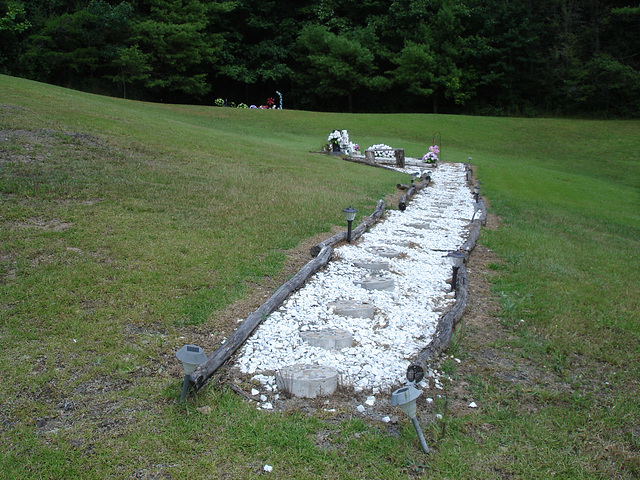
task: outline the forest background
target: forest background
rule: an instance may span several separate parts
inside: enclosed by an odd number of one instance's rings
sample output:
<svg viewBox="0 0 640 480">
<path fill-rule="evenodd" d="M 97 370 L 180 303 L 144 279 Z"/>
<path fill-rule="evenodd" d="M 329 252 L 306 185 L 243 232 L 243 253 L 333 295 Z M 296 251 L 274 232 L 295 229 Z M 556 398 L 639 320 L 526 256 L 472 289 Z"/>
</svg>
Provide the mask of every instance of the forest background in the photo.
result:
<svg viewBox="0 0 640 480">
<path fill-rule="evenodd" d="M 213 104 L 218 97 L 230 104 L 265 104 L 271 96 L 278 105 L 280 92 L 287 108 L 350 112 L 429 112 L 495 115 L 554 115 L 639 117 L 640 107 L 640 3 L 619 0 L 114 0 L 0 0 L 0 72 L 90 92 L 156 102 Z"/>
</svg>

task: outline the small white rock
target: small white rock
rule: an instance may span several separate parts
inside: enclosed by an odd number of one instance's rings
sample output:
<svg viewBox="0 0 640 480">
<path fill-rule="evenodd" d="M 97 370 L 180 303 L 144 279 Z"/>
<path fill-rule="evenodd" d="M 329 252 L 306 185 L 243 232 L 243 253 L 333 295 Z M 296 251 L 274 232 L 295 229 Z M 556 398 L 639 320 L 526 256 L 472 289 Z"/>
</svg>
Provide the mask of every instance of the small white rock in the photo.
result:
<svg viewBox="0 0 640 480">
<path fill-rule="evenodd" d="M 375 404 L 376 400 L 375 396 L 369 396 L 365 402 L 365 404 L 369 406 L 373 406 Z"/>
<path fill-rule="evenodd" d="M 261 405 L 262 408 L 266 410 L 271 410 L 273 409 L 273 405 L 269 402 L 266 402 Z"/>
<path fill-rule="evenodd" d="M 477 404 L 476 403 L 472 401 L 468 406 L 470 407 L 468 408 L 477 408 Z"/>
<path fill-rule="evenodd" d="M 271 465 L 264 465 L 263 470 L 266 472 L 272 472 L 273 468 Z"/>
<path fill-rule="evenodd" d="M 443 417 L 441 414 L 436 414 L 436 418 L 440 420 L 444 418 Z"/>
<path fill-rule="evenodd" d="M 361 413 L 364 413 L 365 411 L 365 407 L 362 405 L 358 405 L 356 408 L 357 411 Z"/>
<path fill-rule="evenodd" d="M 266 402 L 267 400 L 267 399 L 266 395 L 262 394 L 261 396 L 260 394 L 260 401 L 262 402 Z"/>
<path fill-rule="evenodd" d="M 251 395 L 254 396 L 258 395 L 259 394 L 259 390 L 255 389 L 252 389 L 251 391 Z"/>
<path fill-rule="evenodd" d="M 427 399 L 426 397 L 426 402 L 430 404 L 433 403 L 434 399 L 433 401 L 433 398 L 428 397 Z"/>
<path fill-rule="evenodd" d="M 386 416 L 382 418 L 382 421 L 386 423 L 389 423 L 391 420 L 389 416 Z"/>
</svg>

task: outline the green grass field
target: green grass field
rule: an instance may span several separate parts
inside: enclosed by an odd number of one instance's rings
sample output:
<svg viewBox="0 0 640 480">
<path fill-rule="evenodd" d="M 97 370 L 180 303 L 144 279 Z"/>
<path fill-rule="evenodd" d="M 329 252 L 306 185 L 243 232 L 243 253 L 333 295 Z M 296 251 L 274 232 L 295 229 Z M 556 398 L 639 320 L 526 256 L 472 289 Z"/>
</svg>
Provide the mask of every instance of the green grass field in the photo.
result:
<svg viewBox="0 0 640 480">
<path fill-rule="evenodd" d="M 263 464 L 274 465 L 271 478 L 638 478 L 640 474 L 640 381 L 640 122 L 472 117 L 437 115 L 356 115 L 152 104 L 96 96 L 0 75 L 0 445 L 0 478 L 254 478 L 264 475 Z M 222 384 L 211 385 L 186 404 L 178 405 L 182 373 L 174 354 L 185 342 L 201 343 L 209 353 L 237 324 L 224 308 L 270 282 L 287 280 L 283 270 L 288 251 L 344 222 L 341 210 L 352 204 L 366 217 L 379 199 L 391 196 L 405 176 L 316 154 L 334 128 L 345 129 L 363 148 L 378 142 L 404 148 L 408 156 L 422 156 L 438 131 L 443 161 L 472 161 L 499 228 L 484 230 L 479 242 L 497 256 L 487 267 L 491 301 L 499 302 L 499 312 L 491 318 L 489 339 L 464 323 L 453 344 L 462 366 L 449 362 L 442 366 L 452 378 L 438 403 L 460 394 L 460 384 L 482 408 L 445 410 L 445 434 L 424 410 L 425 434 L 434 452 L 424 457 L 408 420 L 395 426 L 368 421 L 346 411 L 330 414 L 321 410 L 264 413 Z M 481 363 L 487 350 L 501 357 L 502 372 Z M 207 416 L 196 408 L 210 406 Z"/>
</svg>

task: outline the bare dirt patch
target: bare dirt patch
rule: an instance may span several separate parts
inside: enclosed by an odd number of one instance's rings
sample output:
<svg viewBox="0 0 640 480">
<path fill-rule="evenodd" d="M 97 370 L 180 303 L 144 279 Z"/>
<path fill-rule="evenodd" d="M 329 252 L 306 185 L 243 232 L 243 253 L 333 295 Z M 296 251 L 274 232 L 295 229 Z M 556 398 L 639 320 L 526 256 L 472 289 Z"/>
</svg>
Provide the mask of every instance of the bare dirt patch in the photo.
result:
<svg viewBox="0 0 640 480">
<path fill-rule="evenodd" d="M 16 223 L 16 226 L 20 228 L 34 228 L 39 230 L 50 231 L 61 231 L 73 227 L 73 223 L 64 221 L 56 218 L 48 219 L 37 217 L 32 217 L 23 222 Z"/>
</svg>

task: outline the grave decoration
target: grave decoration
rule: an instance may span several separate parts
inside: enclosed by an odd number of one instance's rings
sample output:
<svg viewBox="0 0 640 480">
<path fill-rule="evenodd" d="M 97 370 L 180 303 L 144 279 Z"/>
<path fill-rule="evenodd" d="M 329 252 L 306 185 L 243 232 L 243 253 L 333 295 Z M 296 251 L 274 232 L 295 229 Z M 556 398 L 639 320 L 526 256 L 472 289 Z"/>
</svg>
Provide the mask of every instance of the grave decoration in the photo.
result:
<svg viewBox="0 0 640 480">
<path fill-rule="evenodd" d="M 394 148 L 389 146 L 385 144 L 377 144 L 369 147 L 367 150 L 371 150 L 374 151 L 374 156 L 377 157 L 391 158 L 395 158 Z"/>
<path fill-rule="evenodd" d="M 341 133 L 339 130 L 335 130 L 329 134 L 327 141 L 329 142 L 330 150 L 331 151 L 335 152 L 339 152 L 340 150 L 340 144 L 342 137 Z"/>
<path fill-rule="evenodd" d="M 329 134 L 328 138 L 329 146 L 329 150 L 333 152 L 340 152 L 348 155 L 358 154 L 360 149 L 359 145 L 354 143 L 350 141 L 348 131 L 346 130 L 340 130 L 342 131 L 336 129 Z"/>
<path fill-rule="evenodd" d="M 438 156 L 440 152 L 438 145 L 431 145 L 428 152 L 424 155 L 422 159 L 425 163 L 434 164 L 439 160 Z"/>
</svg>

